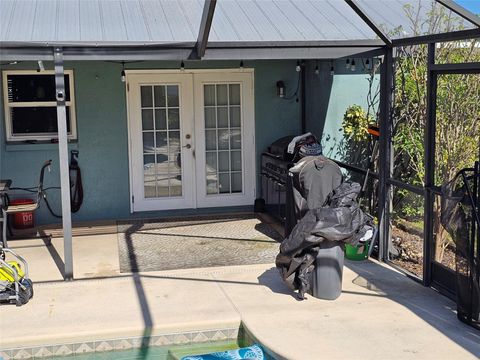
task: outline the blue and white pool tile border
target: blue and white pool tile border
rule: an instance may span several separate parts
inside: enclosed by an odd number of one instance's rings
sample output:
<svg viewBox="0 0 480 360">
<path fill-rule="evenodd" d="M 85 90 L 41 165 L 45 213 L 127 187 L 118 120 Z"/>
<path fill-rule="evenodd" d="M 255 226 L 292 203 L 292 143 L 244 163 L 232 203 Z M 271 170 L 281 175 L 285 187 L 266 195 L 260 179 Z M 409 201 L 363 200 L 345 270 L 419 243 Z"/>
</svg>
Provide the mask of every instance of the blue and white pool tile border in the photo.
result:
<svg viewBox="0 0 480 360">
<path fill-rule="evenodd" d="M 112 351 L 119 351 L 124 350 L 137 349 L 148 346 L 155 347 L 173 345 L 193 344 L 216 341 L 229 340 L 237 340 L 239 333 L 239 327 L 235 328 L 206 330 L 162 334 L 140 337 L 121 338 L 71 343 L 26 347 L 13 348 L 0 350 L 0 360 L 27 359 L 45 359 L 73 355 L 101 353 Z"/>
</svg>

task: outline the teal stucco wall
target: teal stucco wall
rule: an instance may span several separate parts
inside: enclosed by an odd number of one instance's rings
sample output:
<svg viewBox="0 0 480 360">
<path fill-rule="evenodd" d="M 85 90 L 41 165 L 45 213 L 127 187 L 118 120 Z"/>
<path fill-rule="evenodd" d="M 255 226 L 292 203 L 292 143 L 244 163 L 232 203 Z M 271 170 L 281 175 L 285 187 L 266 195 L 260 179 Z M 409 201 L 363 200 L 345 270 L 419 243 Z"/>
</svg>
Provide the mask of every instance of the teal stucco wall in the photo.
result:
<svg viewBox="0 0 480 360">
<path fill-rule="evenodd" d="M 364 69 L 362 59 L 357 59 L 355 72 L 345 68 L 345 60 L 315 62 L 310 62 L 307 66 L 307 117 L 306 121 L 307 129 L 322 138 L 323 151 L 326 156 L 340 160 L 344 160 L 339 152 L 344 133 L 340 130 L 346 109 L 350 106 L 356 104 L 367 110 L 368 106 L 367 98 L 369 91 L 369 72 Z M 379 90 L 379 75 L 375 75 L 372 87 L 372 94 Z M 317 76 L 314 71 L 317 65 L 320 72 Z M 333 65 L 334 75 L 329 74 Z M 375 114 L 378 104 L 377 103 L 373 110 Z M 374 60 L 370 59 L 370 66 Z"/>
<path fill-rule="evenodd" d="M 146 213 L 130 214 L 129 189 L 128 140 L 125 86 L 120 80 L 121 64 L 99 61 L 97 62 L 74 62 L 66 63 L 65 68 L 74 70 L 78 141 L 68 145 L 73 149 L 78 149 L 80 153 L 79 162 L 81 168 L 85 196 L 83 205 L 79 212 L 73 215 L 73 222 L 106 219 L 123 219 L 131 217 L 152 217 L 159 213 Z M 295 61 L 244 61 L 244 67 L 255 69 L 255 106 L 256 156 L 257 160 L 266 146 L 279 137 L 300 132 L 300 104 L 292 100 L 282 100 L 276 96 L 276 81 L 283 80 L 290 89 L 297 85 L 297 75 L 295 68 Z M 37 184 L 40 166 L 46 159 L 53 159 L 52 172 L 45 175 L 45 188 L 59 186 L 58 149 L 56 144 L 6 144 L 4 130 L 3 93 L 0 117 L 1 126 L 0 147 L 0 178 L 11 178 L 15 187 L 29 187 Z M 239 61 L 205 62 L 186 62 L 186 68 L 235 68 L 239 66 Z M 126 65 L 131 69 L 147 69 L 178 68 L 179 62 L 139 62 Z M 52 223 L 60 221 L 51 216 L 43 204 L 36 214 L 36 223 Z M 47 191 L 49 201 L 56 212 L 60 213 L 59 189 L 51 189 Z M 20 63 L 1 69 L 36 69 L 36 63 Z M 53 69 L 53 63 L 44 62 L 46 69 Z"/>
</svg>

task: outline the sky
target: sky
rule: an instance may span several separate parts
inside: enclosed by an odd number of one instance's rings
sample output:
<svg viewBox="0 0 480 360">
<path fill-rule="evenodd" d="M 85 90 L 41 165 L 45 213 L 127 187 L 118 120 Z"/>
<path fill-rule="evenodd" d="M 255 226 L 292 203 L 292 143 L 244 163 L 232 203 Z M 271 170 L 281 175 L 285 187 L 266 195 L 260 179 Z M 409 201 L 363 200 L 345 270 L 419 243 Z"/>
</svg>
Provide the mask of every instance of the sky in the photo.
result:
<svg viewBox="0 0 480 360">
<path fill-rule="evenodd" d="M 455 0 L 457 1 L 455 2 L 464 7 L 470 11 L 476 14 L 480 14 L 480 0 Z"/>
</svg>

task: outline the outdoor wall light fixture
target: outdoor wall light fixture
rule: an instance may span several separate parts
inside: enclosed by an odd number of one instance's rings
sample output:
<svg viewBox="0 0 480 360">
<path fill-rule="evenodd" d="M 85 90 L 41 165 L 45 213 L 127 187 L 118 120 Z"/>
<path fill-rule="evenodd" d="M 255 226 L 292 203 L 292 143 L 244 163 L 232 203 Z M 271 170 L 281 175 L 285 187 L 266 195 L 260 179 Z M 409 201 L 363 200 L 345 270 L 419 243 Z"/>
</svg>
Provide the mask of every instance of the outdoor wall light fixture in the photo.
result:
<svg viewBox="0 0 480 360">
<path fill-rule="evenodd" d="M 42 60 L 38 60 L 37 63 L 38 63 L 38 67 L 37 72 L 41 72 L 45 71 L 44 65 Z"/>
<path fill-rule="evenodd" d="M 277 96 L 281 98 L 284 98 L 285 96 L 286 89 L 285 85 L 283 81 L 277 81 L 276 85 L 277 91 Z"/>
</svg>

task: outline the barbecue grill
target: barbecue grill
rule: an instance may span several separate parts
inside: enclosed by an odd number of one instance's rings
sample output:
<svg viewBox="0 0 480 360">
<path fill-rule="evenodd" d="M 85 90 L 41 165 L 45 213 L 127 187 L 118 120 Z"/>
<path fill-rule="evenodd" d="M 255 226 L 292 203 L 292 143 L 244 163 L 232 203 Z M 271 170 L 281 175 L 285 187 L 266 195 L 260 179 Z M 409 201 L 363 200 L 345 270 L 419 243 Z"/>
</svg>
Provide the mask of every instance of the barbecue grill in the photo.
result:
<svg viewBox="0 0 480 360">
<path fill-rule="evenodd" d="M 261 162 L 262 196 L 265 202 L 266 211 L 279 220 L 285 223 L 288 216 L 287 206 L 286 205 L 288 180 L 288 169 L 294 165 L 294 154 L 287 153 L 288 144 L 292 141 L 294 135 L 280 138 L 271 144 L 261 156 Z"/>
</svg>

